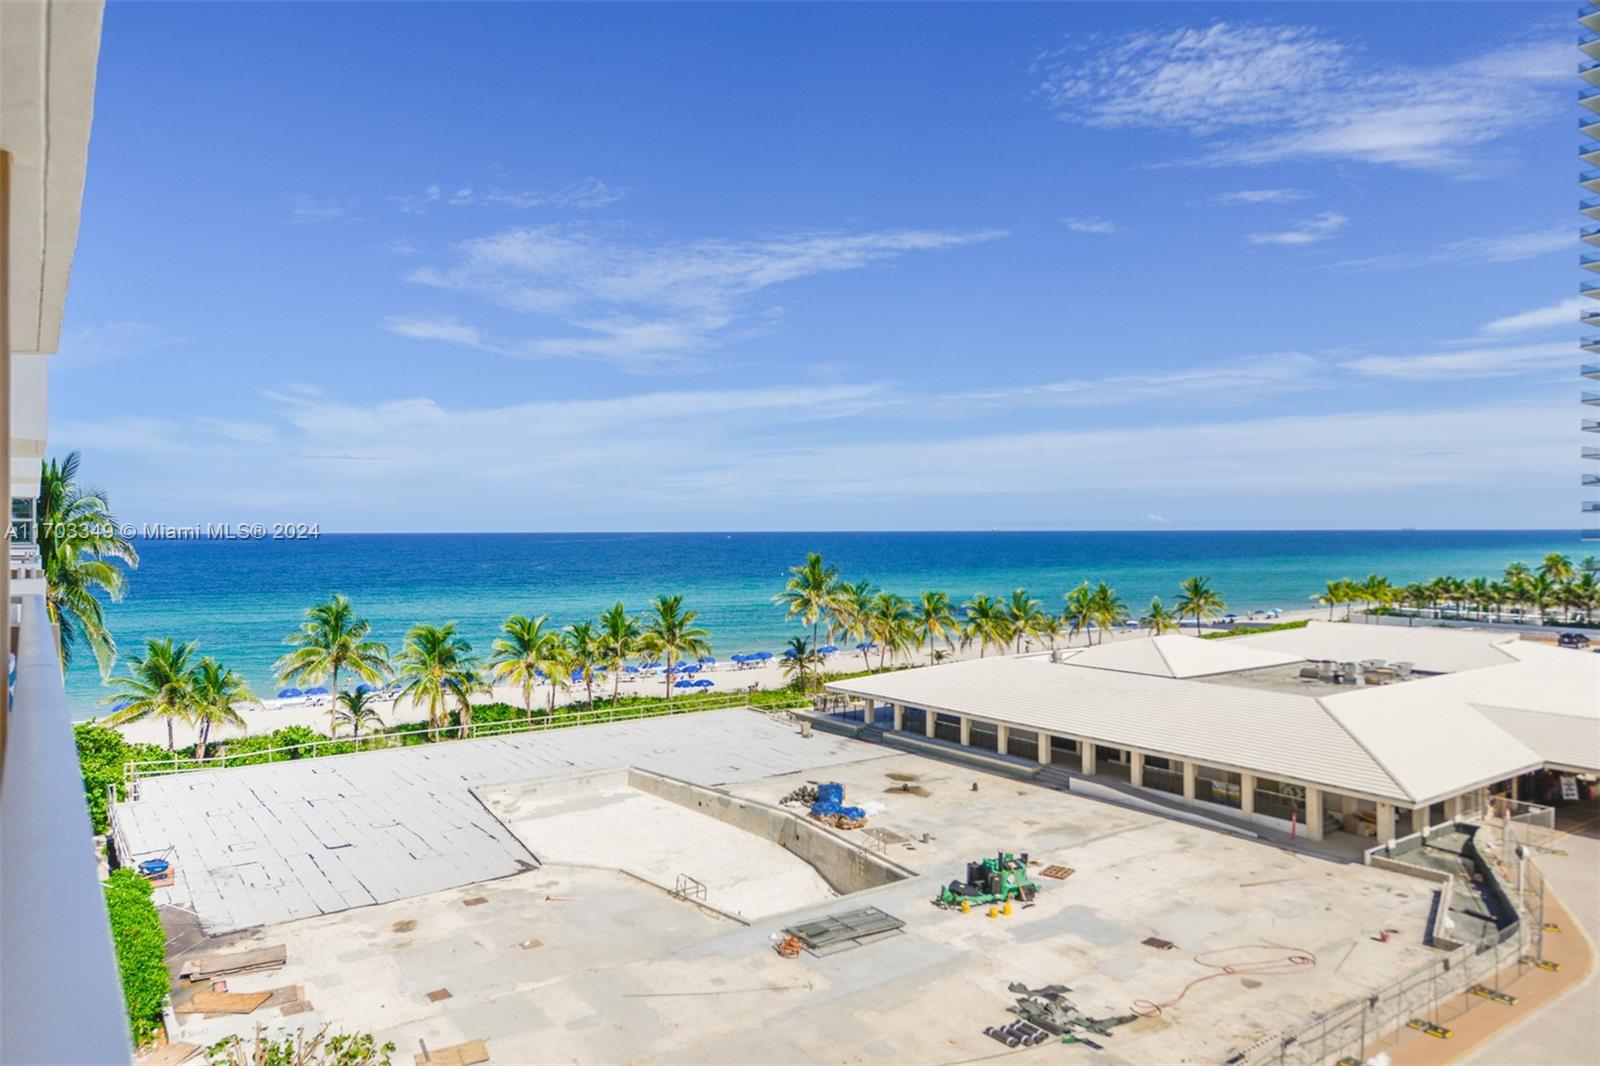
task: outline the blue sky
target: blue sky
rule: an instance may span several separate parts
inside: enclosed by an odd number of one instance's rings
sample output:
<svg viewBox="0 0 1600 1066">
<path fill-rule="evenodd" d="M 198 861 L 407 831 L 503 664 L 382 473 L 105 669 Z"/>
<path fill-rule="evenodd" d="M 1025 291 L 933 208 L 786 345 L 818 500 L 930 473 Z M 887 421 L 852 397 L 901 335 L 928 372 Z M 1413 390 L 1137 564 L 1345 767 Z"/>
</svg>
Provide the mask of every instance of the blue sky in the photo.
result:
<svg viewBox="0 0 1600 1066">
<path fill-rule="evenodd" d="M 110 5 L 106 13 L 88 186 L 62 351 L 52 364 L 52 449 L 82 448 L 86 471 L 130 521 L 308 521 L 328 531 L 621 529 L 1577 527 L 1576 62 L 1570 4 L 935 5 Z"/>
</svg>

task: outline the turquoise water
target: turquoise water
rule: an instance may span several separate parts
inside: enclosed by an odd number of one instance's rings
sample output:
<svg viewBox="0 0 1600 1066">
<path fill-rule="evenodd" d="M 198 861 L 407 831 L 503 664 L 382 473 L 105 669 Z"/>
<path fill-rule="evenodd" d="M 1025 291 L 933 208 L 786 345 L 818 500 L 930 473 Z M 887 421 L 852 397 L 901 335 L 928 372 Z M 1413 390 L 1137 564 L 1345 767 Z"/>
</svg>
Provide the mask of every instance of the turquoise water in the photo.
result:
<svg viewBox="0 0 1600 1066">
<path fill-rule="evenodd" d="M 1275 532 L 501 534 L 371 534 L 326 536 L 314 541 L 140 541 L 141 564 L 125 601 L 107 607 L 108 622 L 124 653 L 137 653 L 148 636 L 200 641 L 200 648 L 243 673 L 260 695 L 276 691 L 270 667 L 308 605 L 341 591 L 373 622 L 377 635 L 397 648 L 410 624 L 456 621 L 475 646 L 485 651 L 501 621 L 511 613 L 546 614 L 562 624 L 594 616 L 618 598 L 637 611 L 658 593 L 682 594 L 711 634 L 716 654 L 779 648 L 797 629 L 770 600 L 808 551 L 820 551 L 843 575 L 911 596 L 927 589 L 943 589 L 958 603 L 977 592 L 1000 595 L 1024 586 L 1049 607 L 1060 608 L 1063 594 L 1080 581 L 1108 581 L 1135 611 L 1157 593 L 1171 602 L 1183 577 L 1208 575 L 1233 609 L 1302 608 L 1327 579 L 1381 573 L 1397 584 L 1439 576 L 1497 575 L 1513 559 L 1535 564 L 1548 551 L 1582 554 L 1575 535 L 1560 531 L 1316 531 Z M 68 675 L 68 691 L 78 717 L 100 714 L 103 691 L 91 657 L 85 652 Z"/>
</svg>

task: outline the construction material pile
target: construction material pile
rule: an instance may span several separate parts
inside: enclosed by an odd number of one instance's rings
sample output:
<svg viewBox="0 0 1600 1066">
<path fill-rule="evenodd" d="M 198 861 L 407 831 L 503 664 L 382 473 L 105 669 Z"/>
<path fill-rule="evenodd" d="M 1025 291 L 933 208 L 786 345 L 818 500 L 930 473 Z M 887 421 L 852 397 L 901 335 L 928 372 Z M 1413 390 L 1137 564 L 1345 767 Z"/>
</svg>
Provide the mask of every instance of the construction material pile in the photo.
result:
<svg viewBox="0 0 1600 1066">
<path fill-rule="evenodd" d="M 778 802 L 782 805 L 800 805 L 808 808 L 818 800 L 818 791 L 816 786 L 808 783 L 800 785 L 781 798 Z"/>
<path fill-rule="evenodd" d="M 835 828 L 852 829 L 861 827 L 867 821 L 864 808 L 844 805 L 844 790 L 842 785 L 837 783 L 827 783 L 817 786 L 816 797 L 809 812 L 812 817 Z"/>
</svg>

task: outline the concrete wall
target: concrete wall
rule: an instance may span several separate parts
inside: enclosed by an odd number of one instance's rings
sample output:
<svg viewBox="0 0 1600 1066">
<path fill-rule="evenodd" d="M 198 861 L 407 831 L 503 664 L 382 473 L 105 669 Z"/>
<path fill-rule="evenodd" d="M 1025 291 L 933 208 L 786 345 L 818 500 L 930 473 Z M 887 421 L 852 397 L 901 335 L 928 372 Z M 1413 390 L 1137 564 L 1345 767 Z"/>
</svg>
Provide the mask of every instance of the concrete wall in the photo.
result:
<svg viewBox="0 0 1600 1066">
<path fill-rule="evenodd" d="M 843 895 L 899 881 L 914 876 L 914 872 L 837 835 L 810 818 L 785 809 L 735 797 L 717 789 L 637 769 L 628 770 L 627 781 L 631 787 L 696 811 L 783 847 L 813 867 L 833 889 Z"/>
<path fill-rule="evenodd" d="M 634 768 L 615 768 L 550 778 L 475 787 L 472 791 L 501 822 L 512 822 L 524 816 L 524 805 L 592 792 L 629 787 L 695 811 L 779 845 L 810 865 L 837 893 L 847 894 L 917 876 L 915 872 L 844 838 L 806 816 L 784 808 L 735 797 L 721 790 Z"/>
</svg>

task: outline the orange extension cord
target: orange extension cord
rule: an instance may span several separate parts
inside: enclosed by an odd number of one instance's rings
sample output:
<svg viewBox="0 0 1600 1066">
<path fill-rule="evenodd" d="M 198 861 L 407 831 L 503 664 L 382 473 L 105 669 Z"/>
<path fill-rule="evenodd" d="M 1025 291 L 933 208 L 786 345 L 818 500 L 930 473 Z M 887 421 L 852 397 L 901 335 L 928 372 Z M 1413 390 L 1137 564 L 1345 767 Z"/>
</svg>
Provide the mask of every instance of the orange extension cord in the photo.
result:
<svg viewBox="0 0 1600 1066">
<path fill-rule="evenodd" d="M 1317 964 L 1316 955 L 1309 950 L 1273 944 L 1253 944 L 1201 952 L 1192 956 L 1194 963 L 1215 970 L 1187 983 L 1173 999 L 1159 1003 L 1136 999 L 1131 1005 L 1132 1012 L 1141 1017 L 1154 1017 L 1179 1003 L 1196 986 L 1212 979 L 1229 976 L 1266 976 L 1290 974 Z"/>
</svg>

